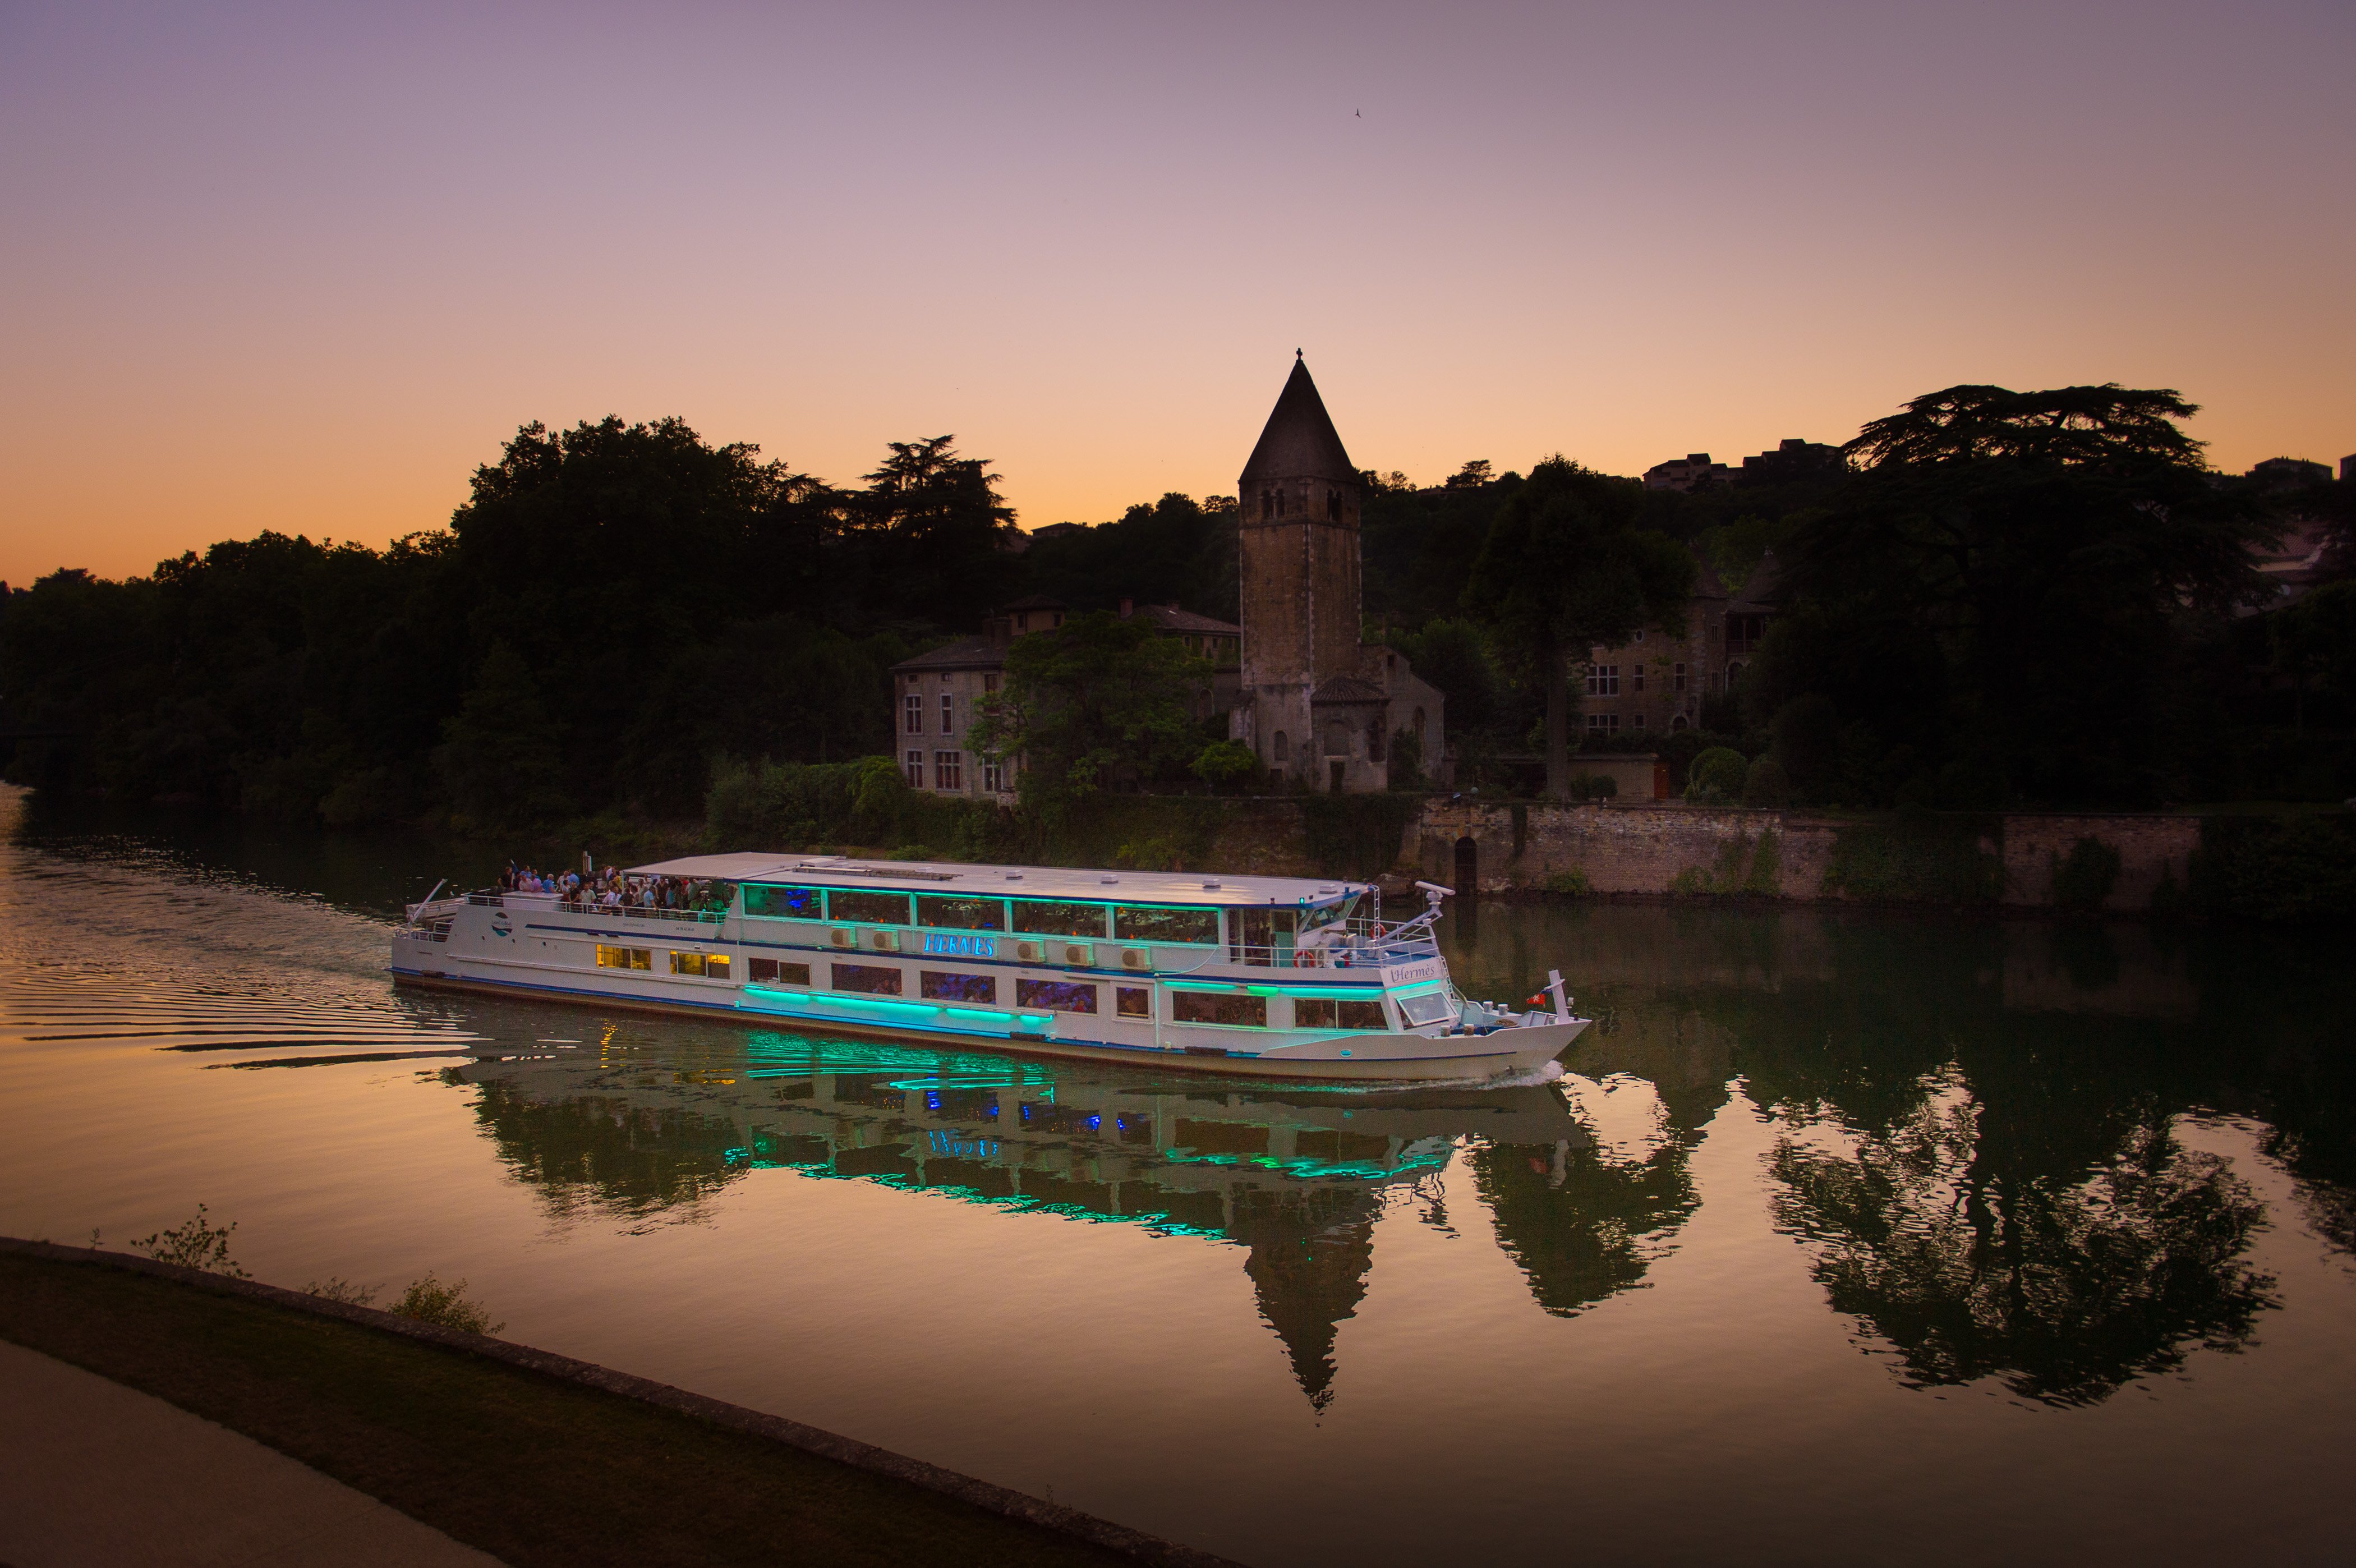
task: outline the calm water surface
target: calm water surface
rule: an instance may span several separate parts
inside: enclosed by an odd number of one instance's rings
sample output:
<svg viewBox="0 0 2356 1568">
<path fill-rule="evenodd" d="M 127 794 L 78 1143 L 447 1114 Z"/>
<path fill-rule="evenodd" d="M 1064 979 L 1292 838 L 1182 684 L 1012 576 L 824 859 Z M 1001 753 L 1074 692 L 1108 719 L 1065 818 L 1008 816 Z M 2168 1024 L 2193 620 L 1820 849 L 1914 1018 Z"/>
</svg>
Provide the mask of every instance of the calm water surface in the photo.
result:
<svg viewBox="0 0 2356 1568">
<path fill-rule="evenodd" d="M 420 846 L 34 814 L 0 850 L 0 1231 L 122 1244 L 209 1204 L 260 1279 L 466 1277 L 518 1339 L 785 1414 L 1255 1563 L 2315 1560 L 2341 1549 L 2340 1490 L 2356 1427 L 2356 1105 L 2344 938 L 1624 907 L 1462 908 L 1445 936 L 1467 990 L 1521 996 L 1556 962 L 1599 1023 L 1550 1076 L 1506 1089 L 1333 1093 L 889 1047 L 734 1026 L 394 992 L 381 972 L 399 903 L 462 864 Z"/>
</svg>

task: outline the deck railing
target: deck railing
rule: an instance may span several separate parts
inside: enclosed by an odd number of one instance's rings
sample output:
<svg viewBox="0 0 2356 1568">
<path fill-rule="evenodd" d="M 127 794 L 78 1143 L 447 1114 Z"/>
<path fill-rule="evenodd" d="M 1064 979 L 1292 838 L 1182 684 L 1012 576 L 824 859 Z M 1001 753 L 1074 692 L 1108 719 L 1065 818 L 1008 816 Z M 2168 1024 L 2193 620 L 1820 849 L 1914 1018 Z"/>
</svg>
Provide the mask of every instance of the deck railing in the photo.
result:
<svg viewBox="0 0 2356 1568">
<path fill-rule="evenodd" d="M 584 901 L 561 900 L 556 907 L 567 912 L 629 918 L 706 924 L 719 924 L 727 918 L 725 911 L 680 909 L 623 905 L 611 907 Z"/>
</svg>

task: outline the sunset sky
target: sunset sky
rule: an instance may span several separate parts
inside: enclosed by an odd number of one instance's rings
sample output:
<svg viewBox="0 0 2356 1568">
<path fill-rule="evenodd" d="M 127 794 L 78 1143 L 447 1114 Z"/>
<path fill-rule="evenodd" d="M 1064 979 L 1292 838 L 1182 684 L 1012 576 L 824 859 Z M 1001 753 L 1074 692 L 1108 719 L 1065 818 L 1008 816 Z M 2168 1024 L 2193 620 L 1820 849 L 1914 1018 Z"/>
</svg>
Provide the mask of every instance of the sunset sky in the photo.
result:
<svg viewBox="0 0 2356 1568">
<path fill-rule="evenodd" d="M 80 565 L 112 576 L 264 528 L 375 542 L 445 523 L 471 473 L 522 422 L 669 415 L 844 484 L 875 467 L 886 443 L 947 433 L 994 464 L 1024 524 L 1103 520 L 1166 490 L 1226 494 L 1300 347 L 1357 462 L 1433 483 L 1472 456 L 1516 469 L 1552 451 L 1622 474 L 1694 450 L 1733 460 L 1792 435 L 1839 442 L 1907 397 L 1963 381 L 2029 387 L 2105 381 L 2181 390 L 2218 466 L 2356 454 L 2356 5 L 2311 3 L 1169 5 L 121 5 L 0 4 L 0 273 L 7 303 L 0 463 L 0 580 Z"/>
</svg>

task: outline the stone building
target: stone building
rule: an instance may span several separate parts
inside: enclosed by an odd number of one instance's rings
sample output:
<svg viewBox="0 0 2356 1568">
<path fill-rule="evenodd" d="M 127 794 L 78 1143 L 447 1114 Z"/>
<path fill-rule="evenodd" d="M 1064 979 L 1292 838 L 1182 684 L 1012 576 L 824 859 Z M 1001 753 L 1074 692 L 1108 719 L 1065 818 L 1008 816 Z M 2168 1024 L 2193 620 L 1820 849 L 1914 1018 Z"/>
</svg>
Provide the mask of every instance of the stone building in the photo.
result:
<svg viewBox="0 0 2356 1568">
<path fill-rule="evenodd" d="M 1012 768 L 987 760 L 969 748 L 965 739 L 980 714 L 981 701 L 1001 690 L 1008 647 L 1019 637 L 1058 628 L 1071 611 L 1061 600 L 1034 595 L 1001 607 L 986 622 L 984 633 L 902 661 L 893 667 L 896 754 L 909 786 L 936 793 L 1012 802 L 1016 789 Z M 1204 719 L 1231 708 L 1237 690 L 1244 628 L 1183 610 L 1175 604 L 1140 606 L 1124 599 L 1119 608 L 1122 618 L 1141 618 L 1214 665 L 1213 686 L 1198 699 L 1196 716 Z"/>
<path fill-rule="evenodd" d="M 1445 772 L 1443 698 L 1390 649 L 1361 642 L 1360 478 L 1299 355 L 1238 482 L 1242 638 L 1241 688 L 1231 714 L 1230 735 L 1253 749 L 1271 773 L 1337 793 L 1387 789 L 1398 738 L 1412 736 L 1421 768 L 1437 779 Z"/>
<path fill-rule="evenodd" d="M 1783 571 L 1770 549 L 1737 594 L 1728 591 L 1707 563 L 1698 564 L 1695 594 L 1688 607 L 1681 635 L 1670 636 L 1656 630 L 1640 631 L 1627 644 L 1591 648 L 1583 669 L 1585 728 L 1639 744 L 1648 733 L 1698 726 L 1703 702 L 1731 691 L 1762 640 L 1768 622 L 1780 607 L 1783 594 Z"/>
</svg>

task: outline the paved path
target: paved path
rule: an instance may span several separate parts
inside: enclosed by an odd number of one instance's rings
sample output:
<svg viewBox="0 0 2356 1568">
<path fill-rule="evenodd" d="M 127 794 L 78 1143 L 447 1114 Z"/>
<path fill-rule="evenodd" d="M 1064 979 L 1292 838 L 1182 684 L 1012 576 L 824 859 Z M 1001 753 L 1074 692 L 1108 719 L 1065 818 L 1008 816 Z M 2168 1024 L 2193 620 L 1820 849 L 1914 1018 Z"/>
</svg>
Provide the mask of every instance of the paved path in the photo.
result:
<svg viewBox="0 0 2356 1568">
<path fill-rule="evenodd" d="M 0 1561 L 16 1568 L 72 1568 L 139 1564 L 273 1568 L 497 1568 L 498 1561 L 260 1444 L 152 1397 L 19 1346 L 0 1340 Z"/>
</svg>

